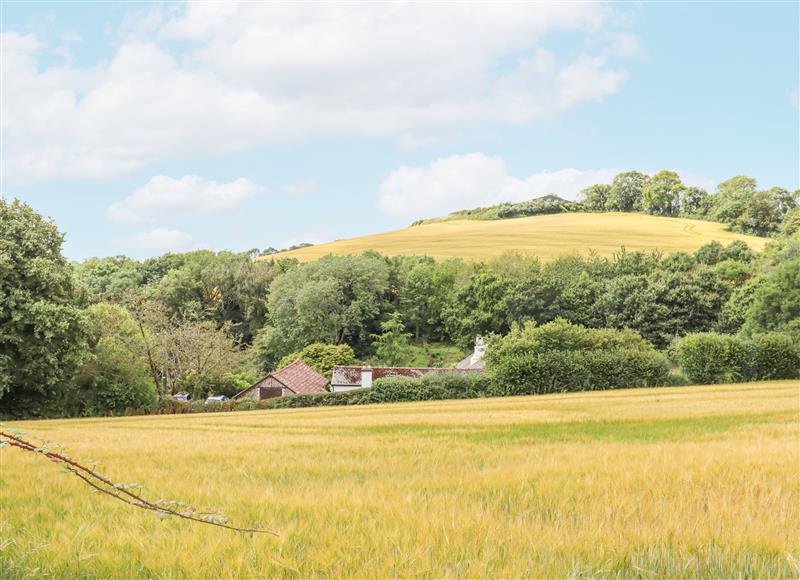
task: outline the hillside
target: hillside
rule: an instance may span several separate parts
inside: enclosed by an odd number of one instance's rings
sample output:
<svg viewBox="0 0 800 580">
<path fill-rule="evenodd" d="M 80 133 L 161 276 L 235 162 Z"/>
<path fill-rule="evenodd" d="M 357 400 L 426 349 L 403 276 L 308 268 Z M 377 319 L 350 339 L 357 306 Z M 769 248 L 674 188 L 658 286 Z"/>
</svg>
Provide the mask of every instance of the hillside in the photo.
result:
<svg viewBox="0 0 800 580">
<path fill-rule="evenodd" d="M 279 536 L 242 534 L 155 515 L 109 499 L 40 457 L 11 448 L 2 449 L 4 493 L 0 497 L 6 541 L 0 557 L 3 578 L 60 577 L 135 578 L 297 577 L 372 578 L 424 576 L 435 577 L 644 577 L 774 577 L 796 577 L 798 516 L 797 451 L 798 380 L 746 384 L 630 390 L 355 407 L 11 423 L 29 435 L 66 444 L 72 457 L 100 460 L 103 473 L 118 480 L 142 483 L 147 497 L 185 500 L 199 507 L 218 506 L 238 525 L 258 525 L 278 531 Z"/>
<path fill-rule="evenodd" d="M 660 217 L 634 213 L 564 213 L 494 221 L 458 220 L 424 224 L 393 231 L 317 245 L 277 254 L 269 257 L 293 257 L 305 262 L 330 254 L 359 254 L 367 250 L 375 250 L 387 255 L 428 255 L 438 259 L 453 257 L 476 260 L 494 257 L 510 250 L 536 254 L 547 262 L 561 255 L 575 253 L 588 254 L 592 249 L 602 256 L 610 256 L 623 246 L 630 250 L 661 250 L 667 253 L 682 251 L 692 252 L 714 239 L 726 244 L 734 240 L 745 240 L 753 250 L 761 250 L 770 240 L 729 231 L 721 223 L 670 217 Z"/>
</svg>

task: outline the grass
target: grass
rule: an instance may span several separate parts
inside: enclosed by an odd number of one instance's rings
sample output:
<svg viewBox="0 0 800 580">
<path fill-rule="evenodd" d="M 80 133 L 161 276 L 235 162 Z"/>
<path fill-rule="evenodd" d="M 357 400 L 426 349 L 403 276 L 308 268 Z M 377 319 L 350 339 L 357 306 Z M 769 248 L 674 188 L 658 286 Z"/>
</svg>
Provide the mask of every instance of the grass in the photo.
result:
<svg viewBox="0 0 800 580">
<path fill-rule="evenodd" d="M 754 250 L 762 250 L 768 239 L 728 231 L 723 224 L 689 219 L 618 213 L 566 213 L 495 221 L 457 220 L 416 226 L 394 231 L 312 246 L 267 257 L 292 257 L 304 261 L 310 261 L 328 254 L 359 254 L 370 249 L 389 255 L 415 254 L 432 256 L 437 259 L 452 257 L 479 260 L 495 257 L 512 250 L 535 254 L 547 262 L 565 254 L 587 254 L 592 250 L 601 256 L 610 257 L 623 246 L 630 250 L 660 250 L 666 253 L 681 251 L 693 252 L 706 243 L 717 240 L 725 244 L 735 240 L 744 240 Z"/>
<path fill-rule="evenodd" d="M 202 507 L 219 506 L 240 525 L 258 524 L 280 531 L 279 537 L 241 535 L 177 520 L 161 520 L 88 491 L 75 477 L 60 473 L 43 460 L 7 448 L 0 451 L 0 554 L 3 578 L 76 577 L 385 577 L 389 576 L 618 577 L 797 577 L 800 573 L 799 380 L 735 385 L 651 389 L 342 408 L 317 408 L 201 415 L 47 421 L 12 424 L 29 434 L 68 444 L 71 455 L 102 461 L 101 470 L 121 481 L 143 483 L 152 496 L 184 499 Z"/>
</svg>

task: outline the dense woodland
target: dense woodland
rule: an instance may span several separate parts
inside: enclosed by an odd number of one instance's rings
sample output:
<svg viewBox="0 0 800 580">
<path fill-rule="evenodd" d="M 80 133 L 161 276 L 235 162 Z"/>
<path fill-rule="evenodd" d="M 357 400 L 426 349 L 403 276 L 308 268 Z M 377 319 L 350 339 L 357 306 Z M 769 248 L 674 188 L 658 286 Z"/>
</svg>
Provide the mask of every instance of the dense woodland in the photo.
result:
<svg viewBox="0 0 800 580">
<path fill-rule="evenodd" d="M 523 356 L 537 344 L 574 344 L 581 356 L 548 355 L 553 367 L 572 372 L 546 389 L 572 388 L 574 381 L 605 381 L 603 370 L 623 359 L 651 384 L 662 384 L 678 360 L 686 381 L 797 376 L 796 345 L 800 343 L 800 216 L 796 195 L 776 188 L 759 192 L 753 179 L 738 176 L 721 184 L 714 196 L 683 187 L 672 172 L 661 172 L 650 178 L 634 173 L 620 174 L 612 184 L 587 188 L 581 208 L 596 210 L 640 210 L 661 215 L 703 215 L 728 223 L 734 228 L 775 238 L 762 254 L 755 254 L 743 242 L 707 244 L 694 254 L 660 254 L 620 250 L 613 259 L 567 256 L 548 263 L 512 252 L 483 264 L 455 259 L 438 262 L 422 256 L 386 257 L 370 251 L 360 256 L 328 257 L 302 265 L 295 260 L 253 259 L 259 250 L 241 253 L 202 251 L 165 255 L 140 261 L 117 255 L 70 264 L 61 253 L 63 237 L 55 224 L 21 202 L 0 200 L 0 413 L 4 416 L 70 416 L 116 414 L 154 407 L 181 390 L 200 398 L 210 393 L 232 395 L 250 384 L 258 375 L 302 357 L 327 374 L 333 365 L 365 360 L 392 365 L 449 364 L 468 351 L 476 335 L 495 335 L 496 354 L 489 357 L 502 384 L 490 395 L 526 392 L 525 382 L 533 380 Z M 755 358 L 774 351 L 784 367 L 755 372 Z M 694 355 L 717 348 L 720 370 Z M 622 359 L 589 352 L 607 350 L 610 344 Z"/>
</svg>

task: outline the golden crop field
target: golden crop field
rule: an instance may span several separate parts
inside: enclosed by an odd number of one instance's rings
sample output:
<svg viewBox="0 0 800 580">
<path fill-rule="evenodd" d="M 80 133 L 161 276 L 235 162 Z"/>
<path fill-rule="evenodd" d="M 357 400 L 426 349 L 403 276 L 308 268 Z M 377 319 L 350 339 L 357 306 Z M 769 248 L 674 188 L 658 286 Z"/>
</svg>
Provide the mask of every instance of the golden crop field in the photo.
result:
<svg viewBox="0 0 800 580">
<path fill-rule="evenodd" d="M 713 222 L 639 214 L 611 213 L 566 213 L 495 221 L 457 220 L 428 224 L 382 233 L 303 248 L 270 256 L 266 259 L 277 257 L 293 257 L 303 261 L 310 261 L 329 254 L 359 254 L 371 249 L 387 255 L 426 255 L 439 259 L 451 257 L 479 260 L 498 256 L 510 250 L 534 254 L 546 262 L 565 254 L 588 255 L 591 250 L 602 256 L 610 257 L 623 246 L 630 250 L 660 250 L 666 253 L 681 251 L 692 252 L 714 239 L 726 244 L 734 240 L 743 240 L 754 250 L 760 251 L 769 240 L 728 231 L 725 225 Z"/>
<path fill-rule="evenodd" d="M 3 578 L 82 577 L 467 577 L 625 576 L 799 577 L 800 571 L 800 444 L 798 426 L 800 380 L 732 385 L 650 389 L 341 408 L 321 408 L 175 416 L 47 421 L 5 424 L 69 446 L 72 456 L 100 460 L 102 472 L 120 481 L 142 483 L 151 497 L 180 499 L 223 509 L 238 525 L 260 525 L 279 531 L 278 537 L 242 534 L 175 519 L 163 520 L 90 491 L 82 482 L 42 459 L 11 448 L 2 449 L 0 554 Z"/>
</svg>

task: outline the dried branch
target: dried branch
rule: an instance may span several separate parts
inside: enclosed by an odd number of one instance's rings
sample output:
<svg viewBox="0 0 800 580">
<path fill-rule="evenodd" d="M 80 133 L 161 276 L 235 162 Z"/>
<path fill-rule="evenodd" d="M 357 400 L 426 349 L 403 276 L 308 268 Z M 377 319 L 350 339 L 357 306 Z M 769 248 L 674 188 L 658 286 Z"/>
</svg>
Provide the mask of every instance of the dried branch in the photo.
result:
<svg viewBox="0 0 800 580">
<path fill-rule="evenodd" d="M 180 502 L 160 500 L 152 501 L 146 499 L 138 493 L 132 490 L 141 486 L 133 484 L 119 484 L 63 453 L 51 450 L 48 446 L 38 446 L 27 440 L 21 432 L 15 430 L 5 431 L 0 429 L 0 447 L 10 446 L 41 455 L 52 462 L 60 465 L 94 489 L 132 506 L 155 512 L 161 517 L 171 516 L 245 533 L 263 533 L 277 535 L 277 532 L 255 528 L 245 528 L 231 525 L 223 514 L 216 513 L 200 512 L 191 506 Z"/>
</svg>

